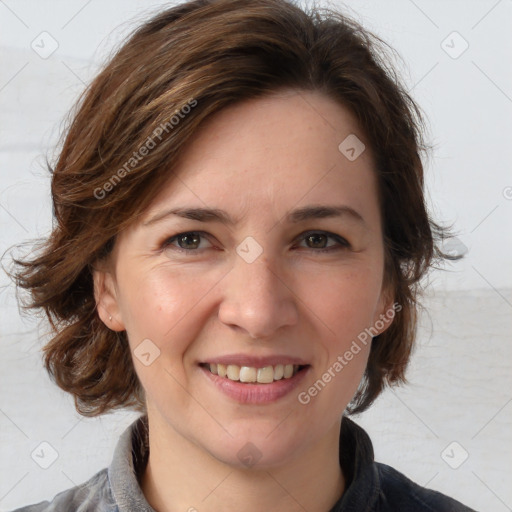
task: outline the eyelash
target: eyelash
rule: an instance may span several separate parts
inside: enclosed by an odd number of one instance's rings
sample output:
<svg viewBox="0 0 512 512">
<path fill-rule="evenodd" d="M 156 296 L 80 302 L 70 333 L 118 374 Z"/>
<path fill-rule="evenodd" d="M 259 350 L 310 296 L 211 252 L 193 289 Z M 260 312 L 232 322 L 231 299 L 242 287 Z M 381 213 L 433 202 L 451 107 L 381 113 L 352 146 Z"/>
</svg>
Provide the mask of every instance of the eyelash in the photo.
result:
<svg viewBox="0 0 512 512">
<path fill-rule="evenodd" d="M 329 253 L 338 250 L 346 250 L 351 248 L 349 242 L 341 236 L 325 231 L 309 231 L 299 235 L 298 239 L 303 240 L 312 235 L 324 235 L 334 240 L 338 243 L 338 246 L 333 246 L 323 249 L 305 248 L 317 253 Z M 191 231 L 189 232 L 182 232 L 166 239 L 161 245 L 161 249 L 164 250 L 172 246 L 172 250 L 181 253 L 186 253 L 191 254 L 196 253 L 200 253 L 203 249 L 184 249 L 172 244 L 180 237 L 186 235 L 198 235 L 205 238 L 208 238 L 206 233 L 199 231 Z"/>
</svg>

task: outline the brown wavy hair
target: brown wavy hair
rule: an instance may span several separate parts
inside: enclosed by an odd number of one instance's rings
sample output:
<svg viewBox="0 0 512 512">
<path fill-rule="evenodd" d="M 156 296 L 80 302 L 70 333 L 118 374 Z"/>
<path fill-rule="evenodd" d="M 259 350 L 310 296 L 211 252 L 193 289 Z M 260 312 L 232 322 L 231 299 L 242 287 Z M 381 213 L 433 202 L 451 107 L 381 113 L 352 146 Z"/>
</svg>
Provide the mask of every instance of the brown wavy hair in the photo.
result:
<svg viewBox="0 0 512 512">
<path fill-rule="evenodd" d="M 55 165 L 49 164 L 55 223 L 51 235 L 40 244 L 32 259 L 14 259 L 16 285 L 31 292 L 23 308 L 42 308 L 51 325 L 52 337 L 43 348 L 46 368 L 57 385 L 73 395 L 78 413 L 92 417 L 123 406 L 145 411 L 144 392 L 134 370 L 126 332 L 114 332 L 104 325 L 97 313 L 92 274 L 94 263 L 108 256 L 119 232 L 137 220 L 167 180 L 184 145 L 205 119 L 232 104 L 287 88 L 303 91 L 319 91 L 349 109 L 356 117 L 370 144 L 376 162 L 385 244 L 385 279 L 400 307 L 390 327 L 373 340 L 366 372 L 347 412 L 358 413 L 369 407 L 385 386 L 405 382 L 404 374 L 415 339 L 420 279 L 442 254 L 436 245 L 444 230 L 430 219 L 425 206 L 422 162 L 424 125 L 420 111 L 401 83 L 389 60 L 389 48 L 378 38 L 338 11 L 316 6 L 307 11 L 286 0 L 194 0 L 164 10 L 139 26 L 111 57 L 72 109 Z"/>
</svg>

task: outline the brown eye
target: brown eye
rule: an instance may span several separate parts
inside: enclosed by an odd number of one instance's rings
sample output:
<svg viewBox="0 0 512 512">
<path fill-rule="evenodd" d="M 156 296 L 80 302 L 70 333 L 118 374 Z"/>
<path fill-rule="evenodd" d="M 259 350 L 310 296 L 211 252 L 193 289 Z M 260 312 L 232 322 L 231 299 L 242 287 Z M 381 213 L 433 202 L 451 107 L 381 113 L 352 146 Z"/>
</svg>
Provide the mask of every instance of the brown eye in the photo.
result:
<svg viewBox="0 0 512 512">
<path fill-rule="evenodd" d="M 194 233 L 190 233 L 192 234 L 187 234 L 179 235 L 176 240 L 181 248 L 186 249 L 197 249 L 200 244 L 200 235 Z"/>
<path fill-rule="evenodd" d="M 318 248 L 322 249 L 326 247 L 326 245 L 328 238 L 325 234 L 314 234 L 312 235 L 308 235 L 306 239 L 307 243 L 311 245 L 309 246 L 313 248 Z"/>
<path fill-rule="evenodd" d="M 327 252 L 349 248 L 350 246 L 347 240 L 335 234 L 321 231 L 316 232 L 309 232 L 304 234 L 299 237 L 306 242 L 307 248 L 315 250 L 315 252 Z M 327 244 L 329 239 L 333 239 L 336 243 L 329 246 Z"/>
<path fill-rule="evenodd" d="M 204 234 L 200 232 L 183 232 L 185 233 L 180 233 L 169 238 L 164 241 L 161 247 L 163 249 L 170 249 L 175 250 L 179 252 L 200 252 L 200 249 L 209 248 L 207 247 L 200 247 L 203 239 L 206 240 Z"/>
</svg>

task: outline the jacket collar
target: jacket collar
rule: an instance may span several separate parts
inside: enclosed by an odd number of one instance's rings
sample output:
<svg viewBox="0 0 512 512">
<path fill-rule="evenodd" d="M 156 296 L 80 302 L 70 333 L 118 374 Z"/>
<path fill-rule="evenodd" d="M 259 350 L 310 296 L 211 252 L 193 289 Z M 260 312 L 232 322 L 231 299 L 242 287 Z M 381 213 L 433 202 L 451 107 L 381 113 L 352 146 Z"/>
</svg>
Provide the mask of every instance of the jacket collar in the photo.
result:
<svg viewBox="0 0 512 512">
<path fill-rule="evenodd" d="M 142 512 L 155 512 L 153 508 L 149 505 L 141 489 L 139 482 L 148 460 L 149 452 L 149 441 L 147 416 L 141 416 L 126 429 L 119 439 L 114 454 L 112 462 L 108 469 L 108 477 L 113 496 L 120 512 L 130 512 L 134 510 Z"/>
<path fill-rule="evenodd" d="M 375 463 L 372 443 L 367 433 L 349 418 L 344 415 L 340 430 L 339 457 L 340 465 L 344 474 L 346 485 L 344 494 L 329 512 L 363 512 L 372 510 L 380 493 L 380 485 L 378 471 Z M 115 449 L 113 460 L 108 470 L 108 476 L 113 496 L 120 512 L 128 512 L 134 510 L 142 512 L 155 512 L 145 499 L 139 483 L 148 460 L 149 453 L 148 421 L 146 416 L 141 416 L 122 434 Z"/>
<path fill-rule="evenodd" d="M 364 512 L 373 510 L 380 493 L 380 484 L 378 470 L 374 460 L 374 453 L 371 441 L 364 429 L 359 426 L 348 417 L 344 415 L 340 431 L 339 454 L 340 465 L 345 477 L 345 490 L 343 495 L 330 512 Z"/>
</svg>

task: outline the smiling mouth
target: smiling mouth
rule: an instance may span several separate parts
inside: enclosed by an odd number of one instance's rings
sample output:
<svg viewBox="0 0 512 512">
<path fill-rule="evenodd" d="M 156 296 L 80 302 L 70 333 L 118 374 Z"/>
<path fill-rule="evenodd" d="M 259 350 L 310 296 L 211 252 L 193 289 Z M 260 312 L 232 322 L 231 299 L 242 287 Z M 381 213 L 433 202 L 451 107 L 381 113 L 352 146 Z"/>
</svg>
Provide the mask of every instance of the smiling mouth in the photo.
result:
<svg viewBox="0 0 512 512">
<path fill-rule="evenodd" d="M 236 382 L 246 383 L 269 384 L 284 379 L 289 379 L 310 365 L 279 364 L 271 366 L 260 367 L 260 368 L 255 367 L 241 366 L 233 364 L 228 365 L 212 363 L 203 363 L 199 365 L 208 370 L 213 374 L 230 380 Z"/>
</svg>

